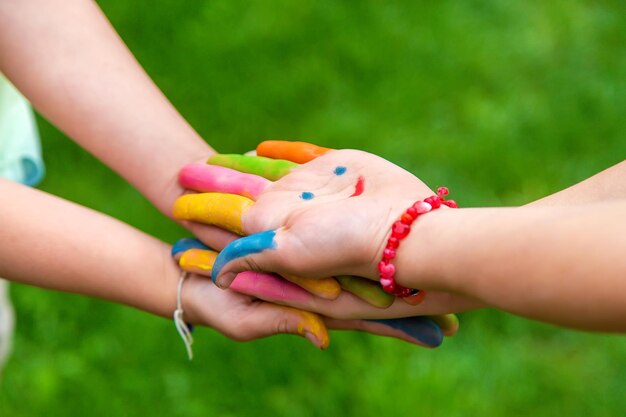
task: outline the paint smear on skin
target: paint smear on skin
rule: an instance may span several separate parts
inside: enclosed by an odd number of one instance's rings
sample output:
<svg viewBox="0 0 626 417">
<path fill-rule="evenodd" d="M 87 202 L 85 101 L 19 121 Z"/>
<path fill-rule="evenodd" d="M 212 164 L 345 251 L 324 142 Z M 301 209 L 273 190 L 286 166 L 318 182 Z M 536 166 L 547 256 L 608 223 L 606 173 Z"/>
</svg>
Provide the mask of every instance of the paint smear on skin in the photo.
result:
<svg viewBox="0 0 626 417">
<path fill-rule="evenodd" d="M 216 192 L 241 195 L 255 200 L 266 188 L 270 183 L 270 181 L 260 176 L 242 173 L 232 169 L 215 165 L 209 165 L 202 163 L 196 163 L 184 166 L 179 173 L 179 184 L 185 188 L 194 190 L 200 192 Z"/>
<path fill-rule="evenodd" d="M 274 239 L 276 232 L 273 230 L 255 234 L 235 240 L 228 245 L 224 249 L 217 258 L 212 271 L 212 280 L 215 282 L 221 271 L 226 264 L 238 258 L 262 252 L 268 249 L 276 249 L 276 243 Z"/>
<path fill-rule="evenodd" d="M 358 180 L 355 186 L 355 192 L 349 197 L 355 197 L 359 196 L 364 192 L 365 186 L 365 180 L 363 176 L 359 176 Z"/>
<path fill-rule="evenodd" d="M 183 271 L 205 275 L 208 275 L 211 271 L 218 255 L 216 251 L 197 249 L 190 249 L 182 254 L 179 260 L 179 265 Z"/>
<path fill-rule="evenodd" d="M 310 293 L 298 286 L 275 275 L 250 271 L 239 273 L 229 288 L 240 293 L 256 297 L 266 301 L 275 302 L 308 303 L 312 297 Z"/>
<path fill-rule="evenodd" d="M 402 332 L 419 343 L 432 348 L 440 346 L 443 341 L 443 333 L 440 327 L 432 320 L 426 317 L 410 317 L 408 318 L 373 320 L 367 320 L 369 321 L 386 325 L 394 329 Z"/>
<path fill-rule="evenodd" d="M 321 317 L 316 314 L 288 307 L 284 307 L 280 306 L 280 308 L 286 312 L 293 313 L 299 316 L 300 320 L 297 326 L 297 330 L 298 334 L 304 336 L 310 340 L 309 334 L 313 336 L 317 343 L 313 342 L 321 349 L 325 349 L 328 347 L 330 340 L 326 326 Z"/>
<path fill-rule="evenodd" d="M 293 162 L 287 160 L 273 159 L 257 156 L 252 156 L 229 154 L 217 154 L 210 157 L 207 162 L 208 164 L 221 166 L 239 171 L 245 173 L 257 175 L 272 181 L 276 181 L 290 173 L 292 169 L 300 166 Z"/>
<path fill-rule="evenodd" d="M 176 258 L 176 256 L 188 250 L 193 249 L 214 250 L 207 246 L 197 239 L 193 238 L 184 238 L 179 240 L 172 246 L 171 253 L 172 257 Z"/>
<path fill-rule="evenodd" d="M 336 279 L 340 282 L 341 288 L 351 293 L 376 307 L 383 308 L 388 308 L 395 301 L 396 297 L 384 291 L 378 282 L 373 281 L 363 278 L 351 276 L 337 276 Z"/>
<path fill-rule="evenodd" d="M 200 194 L 189 194 L 181 196 L 175 201 L 173 209 L 173 217 L 179 220 L 189 220 L 217 226 L 240 235 L 244 235 L 242 220 L 244 213 L 254 205 L 254 201 L 248 198 L 238 195 L 218 193 L 204 193 Z"/>
<path fill-rule="evenodd" d="M 285 279 L 308 291 L 309 293 L 328 300 L 334 300 L 338 298 L 341 293 L 341 287 L 337 281 L 331 277 L 314 279 L 287 274 L 284 274 Z"/>
<path fill-rule="evenodd" d="M 257 146 L 257 155 L 267 157 L 274 159 L 279 159 L 291 161 L 295 163 L 302 164 L 306 163 L 329 152 L 331 149 L 304 142 L 276 141 L 264 141 Z"/>
<path fill-rule="evenodd" d="M 339 166 L 335 168 L 334 173 L 335 175 L 340 176 L 346 173 L 347 171 L 347 167 L 343 166 Z"/>
<path fill-rule="evenodd" d="M 446 336 L 453 336 L 458 331 L 459 327 L 459 321 L 458 317 L 454 314 L 445 314 L 447 315 L 429 316 L 429 318 L 438 324 L 442 330 L 443 334 Z"/>
<path fill-rule="evenodd" d="M 312 200 L 315 196 L 313 193 L 309 192 L 303 192 L 300 196 L 301 199 L 306 200 Z"/>
</svg>

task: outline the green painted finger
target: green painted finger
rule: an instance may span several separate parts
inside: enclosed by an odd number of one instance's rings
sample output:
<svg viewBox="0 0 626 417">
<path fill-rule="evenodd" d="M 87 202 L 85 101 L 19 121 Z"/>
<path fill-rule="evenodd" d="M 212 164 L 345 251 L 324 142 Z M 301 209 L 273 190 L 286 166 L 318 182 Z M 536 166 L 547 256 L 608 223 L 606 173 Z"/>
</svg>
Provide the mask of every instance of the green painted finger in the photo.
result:
<svg viewBox="0 0 626 417">
<path fill-rule="evenodd" d="M 261 176 L 272 181 L 275 181 L 290 173 L 292 169 L 300 165 L 290 161 L 262 157 L 233 154 L 217 154 L 212 156 L 208 159 L 207 163 L 211 165 L 216 165 L 236 170 L 242 172 Z"/>
<path fill-rule="evenodd" d="M 358 277 L 350 276 L 339 276 L 335 277 L 343 289 L 357 296 L 375 307 L 384 308 L 391 306 L 395 300 L 394 296 L 385 292 L 382 288 L 379 283 Z"/>
<path fill-rule="evenodd" d="M 437 323 L 440 327 L 442 331 L 445 336 L 453 336 L 458 330 L 459 326 L 459 322 L 458 317 L 454 314 L 447 314 L 445 315 L 429 316 L 430 319 Z"/>
</svg>

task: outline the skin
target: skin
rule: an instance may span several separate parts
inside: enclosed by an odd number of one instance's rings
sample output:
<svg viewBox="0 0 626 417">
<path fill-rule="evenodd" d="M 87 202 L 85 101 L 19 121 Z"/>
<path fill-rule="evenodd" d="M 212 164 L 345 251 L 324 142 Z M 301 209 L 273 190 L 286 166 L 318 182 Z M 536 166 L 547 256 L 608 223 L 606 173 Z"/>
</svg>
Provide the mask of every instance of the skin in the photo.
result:
<svg viewBox="0 0 626 417">
<path fill-rule="evenodd" d="M 193 129 L 174 108 L 145 73 L 94 2 L 79 0 L 22 0 L 15 2 L 0 2 L 0 69 L 43 115 L 76 142 L 114 170 L 133 185 L 167 216 L 171 217 L 173 202 L 185 192 L 176 177 L 181 165 L 205 160 L 215 152 Z M 176 268 L 165 267 L 165 246 L 154 239 L 127 232 L 130 228 L 93 212 L 48 196 L 31 194 L 4 181 L 0 184 L 4 201 L 11 201 L 10 208 L 23 208 L 22 213 L 31 213 L 34 206 L 46 213 L 50 222 L 55 218 L 68 227 L 63 231 L 46 222 L 36 235 L 33 230 L 41 217 L 37 213 L 19 218 L 19 212 L 11 211 L 11 217 L 2 215 L 1 233 L 20 244 L 0 249 L 1 275 L 14 280 L 44 287 L 90 295 L 128 304 L 157 314 L 169 316 L 174 306 L 175 286 L 162 284 L 167 293 L 155 289 L 154 281 L 139 280 L 137 271 L 147 269 L 145 277 L 152 277 L 157 273 L 175 276 Z M 185 286 L 185 293 L 197 286 L 195 297 L 211 300 L 215 308 L 209 311 L 190 302 L 185 312 L 199 323 L 207 324 L 238 340 L 247 340 L 279 332 L 296 332 L 300 318 L 294 311 L 275 308 L 259 301 L 233 293 L 218 293 L 203 280 L 193 277 Z M 183 225 L 211 246 L 221 248 L 237 237 L 232 232 L 197 222 L 181 221 Z M 333 321 L 333 325 L 343 329 L 358 329 L 391 335 L 413 342 L 401 335 L 382 332 L 378 327 L 357 320 L 349 323 Z M 91 250 L 95 240 L 85 238 L 85 230 L 92 230 L 91 236 L 108 236 L 121 238 L 98 241 L 98 251 Z M 76 212 L 79 219 L 75 228 L 61 213 L 67 208 L 67 213 Z M 57 247 L 41 243 L 42 230 L 47 230 L 44 242 L 56 242 Z M 143 257 L 143 262 L 128 269 L 126 264 Z M 105 244 L 114 247 L 106 255 L 102 250 Z M 85 248 L 71 255 L 67 248 Z M 110 233 L 107 223 L 120 233 Z M 31 253 L 25 266 L 23 255 Z M 77 236 L 68 236 L 70 229 Z M 104 255 L 96 260 L 93 254 Z"/>
<path fill-rule="evenodd" d="M 597 331 L 626 331 L 625 323 L 626 307 L 621 296 L 626 290 L 626 258 L 622 256 L 626 243 L 626 223 L 622 220 L 626 207 L 626 164 L 622 163 L 595 178 L 531 206 L 516 208 L 451 209 L 445 207 L 421 217 L 397 253 L 397 281 L 404 286 L 449 292 L 523 316 L 560 325 Z M 357 151 L 330 151 L 268 187 L 242 219 L 245 233 L 251 235 L 272 229 L 275 234 L 273 248 L 229 260 L 217 273 L 216 280 L 225 287 L 239 271 L 259 269 L 283 274 L 298 270 L 302 275 L 311 277 L 346 274 L 377 279 L 377 267 L 391 226 L 408 207 L 434 193 L 418 179 L 400 168 L 375 156 Z M 350 199 L 354 184 L 360 175 L 365 176 L 366 188 L 362 195 Z M 307 203 L 295 198 L 301 190 L 314 191 L 317 197 Z M 335 176 L 333 170 L 339 165 L 349 167 L 345 175 Z"/>
<path fill-rule="evenodd" d="M 277 159 L 288 160 L 299 164 L 303 164 L 311 161 L 331 150 L 331 149 L 321 147 L 309 143 L 303 142 L 275 141 L 265 141 L 257 146 L 256 153 L 258 156 L 267 157 L 273 159 Z"/>
<path fill-rule="evenodd" d="M 0 204 L 0 218 L 7 221 L 0 232 L 0 275 L 12 281 L 44 288 L 95 297 L 131 306 L 169 319 L 176 307 L 176 290 L 180 276 L 180 269 L 172 258 L 170 246 L 142 232 L 112 218 L 45 193 L 8 181 L 0 179 L 0 194 L 12 196 L 9 204 Z M 182 299 L 185 322 L 212 327 L 234 340 L 245 341 L 282 333 L 301 335 L 319 348 L 325 348 L 329 342 L 324 329 L 353 330 L 366 331 L 377 335 L 394 337 L 424 347 L 422 341 L 362 319 L 341 320 L 322 317 L 287 306 L 279 306 L 262 301 L 255 297 L 228 290 L 222 291 L 204 277 L 192 274 L 183 286 Z M 258 281 L 256 273 L 242 274 L 243 278 Z M 98 236 L 98 250 L 93 250 L 93 236 Z M 312 295 L 298 287 L 293 286 L 310 300 Z M 314 299 L 332 305 L 333 301 Z"/>
<path fill-rule="evenodd" d="M 275 275 L 248 271 L 237 275 L 229 289 L 276 303 L 292 302 L 304 305 L 316 302 L 314 294 Z M 438 347 L 442 342 L 444 336 L 452 336 L 458 329 L 458 319 L 452 314 L 436 316 L 383 319 L 373 319 L 367 321 L 376 327 L 380 325 L 395 334 L 400 334 L 426 347 Z M 192 242 L 176 243 L 173 253 L 182 269 L 189 272 L 203 274 L 210 274 L 218 253 L 210 250 L 197 248 L 198 245 Z M 323 325 L 323 320 L 317 316 L 318 325 L 312 324 L 315 317 L 312 313 L 306 316 L 310 329 L 321 329 Z M 312 332 L 316 338 L 322 341 L 327 340 L 316 331 Z M 344 277 L 356 281 L 353 277 Z M 392 303 L 394 298 L 390 296 Z"/>
<path fill-rule="evenodd" d="M 245 161 L 256 161 L 252 164 L 242 162 L 242 157 L 234 155 L 219 155 L 219 158 L 212 158 L 209 162 L 226 166 L 214 165 L 190 164 L 181 169 L 179 180 L 183 186 L 202 193 L 185 195 L 176 201 L 174 207 L 174 217 L 180 220 L 192 220 L 222 227 L 227 230 L 243 234 L 241 227 L 244 210 L 229 208 L 227 204 L 207 199 L 208 196 L 223 195 L 224 200 L 237 199 L 236 195 L 251 195 L 249 190 L 254 189 L 257 198 L 273 183 L 265 178 L 252 174 L 256 172 L 271 176 L 275 175 L 275 161 L 267 158 L 243 157 Z M 311 280 L 290 274 L 285 277 L 317 295 L 327 299 L 336 299 L 341 287 L 333 278 Z M 350 285 L 350 291 L 375 307 L 388 306 L 386 294 L 379 288 L 374 289 L 369 285 Z M 270 140 L 271 144 L 292 150 L 302 145 L 309 154 L 324 154 L 331 150 L 323 148 L 317 152 L 312 151 L 315 145 L 298 142 L 293 146 L 280 146 L 283 142 Z M 356 197 L 364 191 L 364 179 L 360 175 L 355 184 L 355 190 L 351 196 Z M 419 304 L 425 296 L 423 292 L 415 296 L 402 299 L 408 303 L 414 305 Z M 347 171 L 347 167 L 337 166 L 332 173 L 337 176 L 343 176 Z M 305 192 L 300 194 L 302 200 L 313 200 L 313 193 Z M 249 173 L 242 173 L 229 168 L 235 166 Z M 239 256 L 226 253 L 224 256 Z M 217 194 L 213 192 L 229 193 L 231 194 Z M 303 195 L 310 195 L 310 198 L 303 198 Z M 218 266 L 216 273 L 222 267 Z M 290 156 L 284 153 L 280 154 Z"/>
<path fill-rule="evenodd" d="M 310 298 L 305 302 L 271 298 L 266 300 L 278 303 L 285 303 L 323 314 L 344 319 L 361 318 L 383 318 L 406 317 L 424 314 L 439 314 L 451 311 L 463 311 L 480 305 L 474 300 L 441 293 L 432 294 L 422 308 L 416 308 L 399 300 L 389 302 L 389 298 L 379 286 L 365 285 L 352 285 L 350 290 L 362 298 L 367 299 L 368 303 L 363 302 L 351 294 L 341 294 L 333 303 L 327 303 L 314 297 Z M 303 172 L 303 176 L 307 177 L 312 187 L 317 189 L 316 180 L 330 186 L 345 188 L 344 199 L 352 195 L 361 175 L 357 170 L 351 171 L 340 165 L 323 164 L 319 169 L 324 172 L 323 176 L 309 170 L 318 163 L 319 159 L 295 169 L 287 178 L 299 172 Z M 227 263 L 253 253 L 258 253 L 274 248 L 276 233 L 258 233 L 253 237 L 244 237 L 233 242 L 226 251 L 220 254 L 219 261 L 212 270 L 215 277 Z M 270 198 L 277 198 L 291 202 L 297 201 L 305 205 L 314 203 L 325 197 L 302 202 L 297 191 L 300 185 L 296 183 L 287 184 L 286 189 L 279 188 L 282 181 L 268 184 L 265 190 L 260 196 L 257 202 Z M 236 178 L 226 168 L 207 165 L 202 173 L 198 167 L 198 174 L 208 176 L 224 190 L 228 190 L 227 178 Z M 252 174 L 245 174 L 232 184 L 233 188 L 229 190 L 235 192 L 244 186 L 236 181 L 257 181 Z M 264 158 L 258 161 L 253 172 L 264 172 L 263 167 L 272 161 Z M 241 216 L 245 234 L 251 231 L 245 227 L 247 216 L 256 209 L 256 205 Z M 218 162 L 231 166 L 229 155 Z M 385 307 L 394 304 L 384 312 L 380 312 L 380 307 Z M 328 156 L 345 151 L 333 151 L 326 154 Z M 284 272 L 280 275 L 288 277 L 294 273 Z M 239 217 L 240 213 L 230 212 L 232 216 Z M 422 295 L 416 300 L 417 304 L 422 301 Z M 216 224 L 211 218 L 204 221 Z M 264 225 L 258 225 L 258 230 L 263 230 Z M 199 191 L 212 191 L 204 188 Z M 293 256 L 301 256 L 295 252 Z M 324 263 L 321 258 L 318 263 Z M 341 167 L 338 174 L 337 167 Z M 324 277 L 316 276 L 316 279 Z"/>
</svg>

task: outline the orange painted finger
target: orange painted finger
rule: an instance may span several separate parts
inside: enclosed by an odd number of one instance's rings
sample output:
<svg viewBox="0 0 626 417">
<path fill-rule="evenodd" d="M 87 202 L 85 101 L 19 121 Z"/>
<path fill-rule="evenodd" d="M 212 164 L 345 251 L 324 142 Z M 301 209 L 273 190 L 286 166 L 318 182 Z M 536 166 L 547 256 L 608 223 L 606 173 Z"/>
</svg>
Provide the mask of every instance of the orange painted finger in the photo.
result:
<svg viewBox="0 0 626 417">
<path fill-rule="evenodd" d="M 302 142 L 280 141 L 270 140 L 259 144 L 256 151 L 258 156 L 268 157 L 268 158 L 292 161 L 299 164 L 303 164 L 323 155 L 333 149 L 321 147 L 313 144 Z"/>
</svg>

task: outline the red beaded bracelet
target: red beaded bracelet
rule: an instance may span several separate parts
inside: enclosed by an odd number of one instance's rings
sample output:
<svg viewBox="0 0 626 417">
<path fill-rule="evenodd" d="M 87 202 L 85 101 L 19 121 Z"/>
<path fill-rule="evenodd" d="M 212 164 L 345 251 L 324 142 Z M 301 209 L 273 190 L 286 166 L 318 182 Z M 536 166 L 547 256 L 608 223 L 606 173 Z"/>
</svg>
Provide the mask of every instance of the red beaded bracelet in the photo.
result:
<svg viewBox="0 0 626 417">
<path fill-rule="evenodd" d="M 458 208 L 457 203 L 453 200 L 445 200 L 444 197 L 449 194 L 449 190 L 445 187 L 439 187 L 436 194 L 414 204 L 402 214 L 401 218 L 392 225 L 392 232 L 387 242 L 386 248 L 384 249 L 382 259 L 378 266 L 381 285 L 384 291 L 401 298 L 416 296 L 421 290 L 408 288 L 398 285 L 395 280 L 395 276 L 396 268 L 391 262 L 396 256 L 401 240 L 407 237 L 411 230 L 411 225 L 419 216 L 438 208 L 443 205 L 453 208 Z"/>
</svg>

